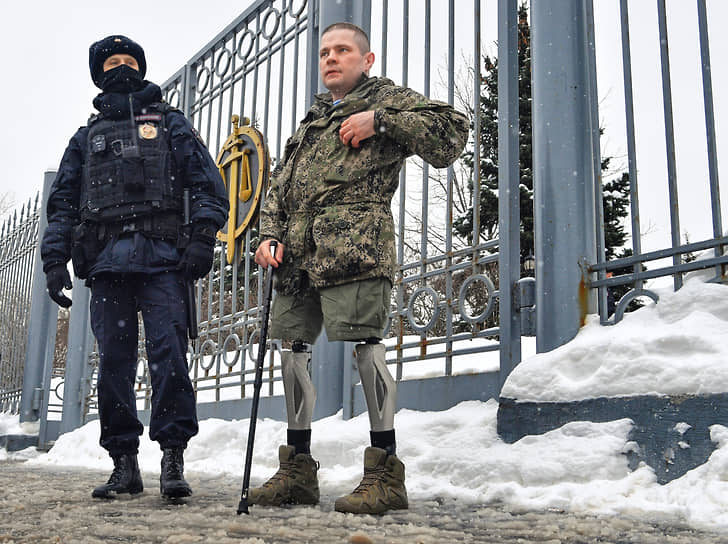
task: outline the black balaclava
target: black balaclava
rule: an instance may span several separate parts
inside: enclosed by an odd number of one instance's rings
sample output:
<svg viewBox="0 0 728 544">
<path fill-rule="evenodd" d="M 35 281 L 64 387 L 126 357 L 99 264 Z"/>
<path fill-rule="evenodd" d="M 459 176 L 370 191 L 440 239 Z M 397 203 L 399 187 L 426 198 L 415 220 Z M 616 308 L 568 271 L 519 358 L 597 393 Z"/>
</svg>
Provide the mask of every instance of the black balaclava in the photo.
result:
<svg viewBox="0 0 728 544">
<path fill-rule="evenodd" d="M 127 65 L 123 64 L 100 74 L 98 86 L 102 89 L 104 93 L 132 93 L 140 90 L 146 85 L 140 72 Z"/>
</svg>

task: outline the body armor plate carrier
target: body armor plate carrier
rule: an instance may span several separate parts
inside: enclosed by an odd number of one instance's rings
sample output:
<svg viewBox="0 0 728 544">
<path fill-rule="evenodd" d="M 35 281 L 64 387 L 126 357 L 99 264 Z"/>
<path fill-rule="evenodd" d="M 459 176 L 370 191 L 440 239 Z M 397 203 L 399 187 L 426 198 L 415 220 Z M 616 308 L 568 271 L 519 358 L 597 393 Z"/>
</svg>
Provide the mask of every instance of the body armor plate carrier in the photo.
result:
<svg viewBox="0 0 728 544">
<path fill-rule="evenodd" d="M 83 222 L 97 225 L 99 239 L 127 232 L 144 232 L 152 236 L 175 239 L 182 219 L 182 179 L 174 175 L 175 169 L 166 128 L 165 113 L 172 108 L 166 104 L 157 103 L 150 105 L 132 118 L 112 120 L 99 116 L 90 120 L 83 174 L 83 185 L 81 203 L 81 217 Z"/>
</svg>

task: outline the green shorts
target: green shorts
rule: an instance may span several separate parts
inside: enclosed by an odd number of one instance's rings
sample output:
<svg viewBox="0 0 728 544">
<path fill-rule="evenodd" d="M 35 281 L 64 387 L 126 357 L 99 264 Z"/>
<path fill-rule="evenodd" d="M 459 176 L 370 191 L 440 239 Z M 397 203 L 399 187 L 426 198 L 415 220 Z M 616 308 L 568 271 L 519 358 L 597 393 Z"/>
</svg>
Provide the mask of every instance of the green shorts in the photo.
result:
<svg viewBox="0 0 728 544">
<path fill-rule="evenodd" d="M 390 307 L 391 283 L 388 278 L 374 278 L 316 290 L 310 289 L 300 295 L 288 296 L 276 294 L 272 304 L 270 330 L 269 337 L 289 341 L 300 340 L 310 344 L 314 343 L 324 325 L 329 341 L 355 341 L 373 337 L 382 338 L 387 322 Z"/>
</svg>

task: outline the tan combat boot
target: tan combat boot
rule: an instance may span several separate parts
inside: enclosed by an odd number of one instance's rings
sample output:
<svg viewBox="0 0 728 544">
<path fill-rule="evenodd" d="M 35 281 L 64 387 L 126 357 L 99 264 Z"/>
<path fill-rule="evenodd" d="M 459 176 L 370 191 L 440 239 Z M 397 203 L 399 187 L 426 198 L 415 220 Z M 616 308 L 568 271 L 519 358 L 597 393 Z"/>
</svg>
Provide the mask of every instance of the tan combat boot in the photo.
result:
<svg viewBox="0 0 728 544">
<path fill-rule="evenodd" d="M 394 455 L 388 455 L 384 449 L 369 446 L 365 451 L 364 458 L 364 474 L 361 483 L 351 494 L 338 498 L 335 502 L 335 510 L 341 512 L 375 514 L 380 514 L 392 509 L 408 509 L 407 491 L 404 484 L 405 476 L 404 464 Z"/>
<path fill-rule="evenodd" d="M 294 446 L 280 445 L 279 450 L 280 469 L 271 478 L 260 487 L 250 489 L 248 499 L 250 505 L 273 506 L 280 506 L 284 504 L 317 504 L 319 500 L 319 490 L 317 476 L 319 465 L 310 454 L 295 454 Z"/>
</svg>

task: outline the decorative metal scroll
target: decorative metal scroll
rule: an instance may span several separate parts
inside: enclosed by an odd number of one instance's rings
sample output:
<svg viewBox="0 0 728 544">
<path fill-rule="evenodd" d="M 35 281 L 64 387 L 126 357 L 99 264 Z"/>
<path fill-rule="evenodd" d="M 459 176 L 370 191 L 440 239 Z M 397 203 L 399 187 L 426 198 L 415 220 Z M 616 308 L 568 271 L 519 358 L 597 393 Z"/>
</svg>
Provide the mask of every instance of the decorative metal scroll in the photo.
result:
<svg viewBox="0 0 728 544">
<path fill-rule="evenodd" d="M 451 308 L 459 314 L 463 320 L 473 325 L 482 323 L 492 315 L 495 308 L 496 290 L 490 278 L 483 274 L 478 273 L 471 276 L 463 283 L 459 291 L 459 295 L 457 300 L 452 301 Z M 441 311 L 447 307 L 447 303 L 440 300 L 440 296 L 436 290 L 429 286 L 420 286 L 412 293 L 407 304 L 405 313 L 410 327 L 419 334 L 425 334 L 433 329 L 440 317 Z M 469 289 L 478 283 L 482 283 L 481 289 L 486 296 L 485 307 L 478 314 L 471 314 L 467 299 Z M 428 316 L 427 320 L 423 322 L 418 314 Z M 390 333 L 391 319 L 384 334 Z"/>
<path fill-rule="evenodd" d="M 219 240 L 227 242 L 226 258 L 229 265 L 235 258 L 236 240 L 240 238 L 250 226 L 256 222 L 262 199 L 268 187 L 270 160 L 262 133 L 249 125 L 250 120 L 243 117 L 243 127 L 239 126 L 239 115 L 233 115 L 231 119 L 233 129 L 221 148 L 216 161 L 221 175 L 228 190 L 230 207 L 228 222 L 218 235 Z"/>
</svg>

